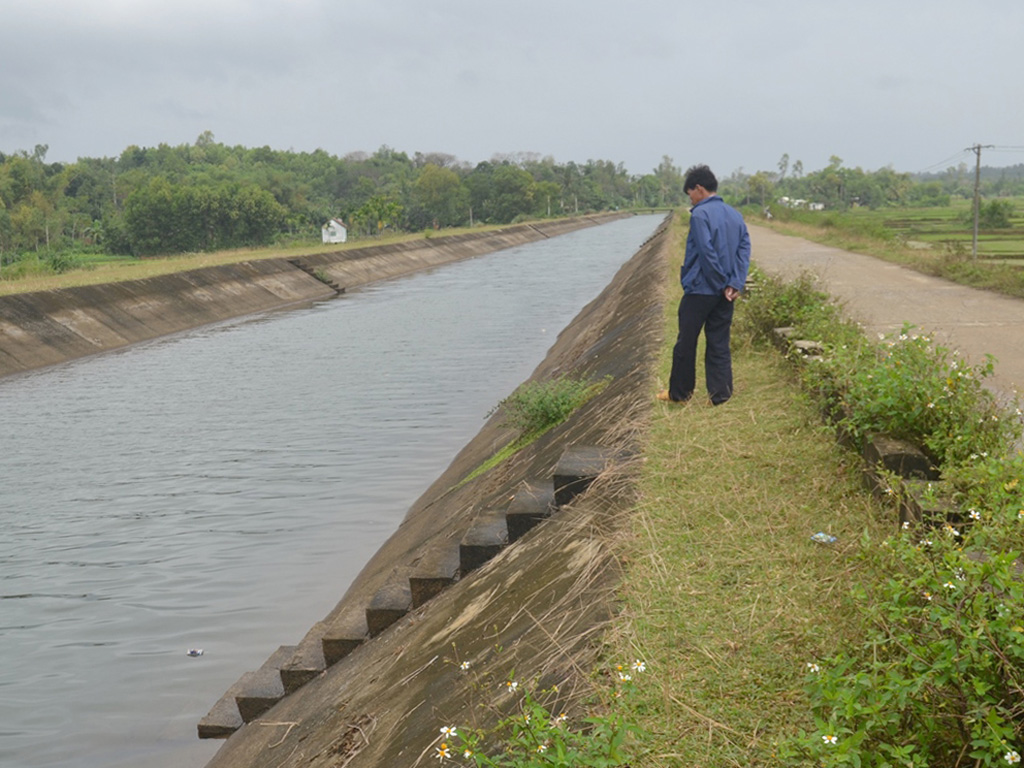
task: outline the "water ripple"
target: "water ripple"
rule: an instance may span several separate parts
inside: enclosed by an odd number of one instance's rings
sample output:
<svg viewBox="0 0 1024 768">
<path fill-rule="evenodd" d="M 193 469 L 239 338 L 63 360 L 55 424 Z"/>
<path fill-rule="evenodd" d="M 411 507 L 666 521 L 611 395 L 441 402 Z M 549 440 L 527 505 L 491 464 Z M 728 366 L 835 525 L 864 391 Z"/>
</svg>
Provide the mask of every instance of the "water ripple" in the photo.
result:
<svg viewBox="0 0 1024 768">
<path fill-rule="evenodd" d="M 599 291 L 656 226 L 658 219 L 642 216 L 372 286 L 312 307 L 232 322 L 1 381 L 0 525 L 6 533 L 0 546 L 0 680 L 1 764 L 28 767 L 202 766 L 218 745 L 195 740 L 195 723 L 242 672 L 257 667 L 280 643 L 295 642 L 332 607 L 367 558 L 396 527 L 410 505 L 478 429 L 489 410 L 533 370 L 561 328 Z M 202 659 L 185 657 L 189 647 L 204 647 Z"/>
</svg>

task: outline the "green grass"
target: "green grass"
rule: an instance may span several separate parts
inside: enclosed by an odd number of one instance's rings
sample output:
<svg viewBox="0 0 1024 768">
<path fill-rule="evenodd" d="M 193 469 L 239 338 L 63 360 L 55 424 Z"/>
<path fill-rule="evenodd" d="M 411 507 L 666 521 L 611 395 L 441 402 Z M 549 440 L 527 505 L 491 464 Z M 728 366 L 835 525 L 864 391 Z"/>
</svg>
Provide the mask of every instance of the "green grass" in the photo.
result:
<svg viewBox="0 0 1024 768">
<path fill-rule="evenodd" d="M 521 431 L 519 437 L 504 446 L 473 470 L 454 487 L 459 488 L 485 472 L 495 467 L 567 419 L 573 412 L 602 391 L 610 381 L 610 377 L 594 383 L 567 376 L 541 382 L 526 382 L 511 395 L 500 402 L 490 413 L 503 409 L 505 419 L 502 426 L 511 427 Z"/>
<path fill-rule="evenodd" d="M 611 641 L 616 657 L 644 660 L 648 666 L 635 697 L 625 703 L 629 717 L 649 733 L 649 753 L 634 766 L 752 766 L 773 764 L 772 747 L 777 738 L 814 727 L 802 685 L 807 663 L 858 641 L 864 635 L 858 615 L 847 598 L 850 585 L 860 577 L 853 559 L 861 533 L 894 526 L 860 485 L 860 464 L 841 450 L 822 426 L 818 414 L 798 390 L 793 373 L 774 351 L 756 347 L 734 328 L 735 397 L 723 407 L 657 405 L 647 441 L 641 491 L 631 538 L 624 543 L 623 609 Z M 671 339 L 675 336 L 675 305 L 666 306 L 666 340 L 660 373 L 667 377 Z M 809 537 L 820 530 L 839 537 L 836 545 L 815 544 Z M 665 279 L 674 281 L 675 264 Z"/>
</svg>

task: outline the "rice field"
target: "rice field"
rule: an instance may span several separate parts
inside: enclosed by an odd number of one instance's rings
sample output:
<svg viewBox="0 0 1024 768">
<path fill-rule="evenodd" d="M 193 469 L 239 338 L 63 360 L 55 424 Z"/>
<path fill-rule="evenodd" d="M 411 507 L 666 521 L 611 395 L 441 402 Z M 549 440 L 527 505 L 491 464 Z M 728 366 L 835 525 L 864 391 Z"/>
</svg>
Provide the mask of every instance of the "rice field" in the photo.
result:
<svg viewBox="0 0 1024 768">
<path fill-rule="evenodd" d="M 971 219 L 973 200 L 956 199 L 949 206 L 940 208 L 854 209 L 848 214 L 853 220 L 882 226 L 905 241 L 925 244 L 933 248 L 954 251 L 962 249 L 969 253 L 972 247 L 973 223 Z M 980 229 L 978 237 L 978 257 L 1024 266 L 1024 197 L 1008 198 L 1014 207 L 1010 229 Z"/>
</svg>

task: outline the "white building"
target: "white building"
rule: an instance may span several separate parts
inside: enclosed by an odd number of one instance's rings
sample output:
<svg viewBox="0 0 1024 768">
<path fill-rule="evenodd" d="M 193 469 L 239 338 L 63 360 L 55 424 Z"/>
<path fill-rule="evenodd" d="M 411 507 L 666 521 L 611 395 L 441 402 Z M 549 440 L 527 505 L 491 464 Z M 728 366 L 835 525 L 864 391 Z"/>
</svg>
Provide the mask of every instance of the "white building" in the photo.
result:
<svg viewBox="0 0 1024 768">
<path fill-rule="evenodd" d="M 322 243 L 345 243 L 347 240 L 347 227 L 340 219 L 334 218 L 322 226 Z"/>
<path fill-rule="evenodd" d="M 801 208 L 816 211 L 825 210 L 825 204 L 818 202 L 810 202 L 804 199 L 792 199 L 787 196 L 778 198 L 778 202 L 785 207 L 790 208 Z"/>
</svg>

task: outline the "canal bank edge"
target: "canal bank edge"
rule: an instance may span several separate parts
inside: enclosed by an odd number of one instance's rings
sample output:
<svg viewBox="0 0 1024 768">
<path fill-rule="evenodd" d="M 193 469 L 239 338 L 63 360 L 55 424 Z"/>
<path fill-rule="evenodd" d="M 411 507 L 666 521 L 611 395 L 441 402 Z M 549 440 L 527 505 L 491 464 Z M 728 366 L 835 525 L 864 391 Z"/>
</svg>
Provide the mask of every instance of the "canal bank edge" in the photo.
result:
<svg viewBox="0 0 1024 768">
<path fill-rule="evenodd" d="M 597 297 L 563 331 L 530 380 L 567 374 L 610 383 L 567 421 L 496 467 L 464 483 L 475 468 L 515 437 L 497 412 L 410 510 L 398 529 L 365 566 L 333 611 L 294 646 L 283 646 L 261 671 L 244 675 L 213 710 L 240 704 L 251 713 L 273 704 L 234 731 L 208 765 L 213 768 L 409 766 L 431 764 L 442 727 L 458 723 L 483 725 L 515 706 L 506 684 L 513 676 L 525 687 L 558 685 L 560 708 L 577 715 L 581 697 L 587 695 L 602 632 L 614 614 L 618 575 L 614 539 L 624 529 L 633 500 L 639 444 L 649 414 L 652 370 L 661 343 L 669 216 Z M 296 683 L 290 672 L 304 672 L 306 679 L 285 696 L 284 687 Z M 398 468 L 381 468 L 382 481 Z"/>
<path fill-rule="evenodd" d="M 475 232 L 291 258 L 272 258 L 218 266 L 138 280 L 0 296 L 0 377 L 52 365 L 238 317 L 326 299 L 357 286 L 563 234 L 634 214 L 618 212 L 523 224 L 479 233 Z"/>
</svg>

